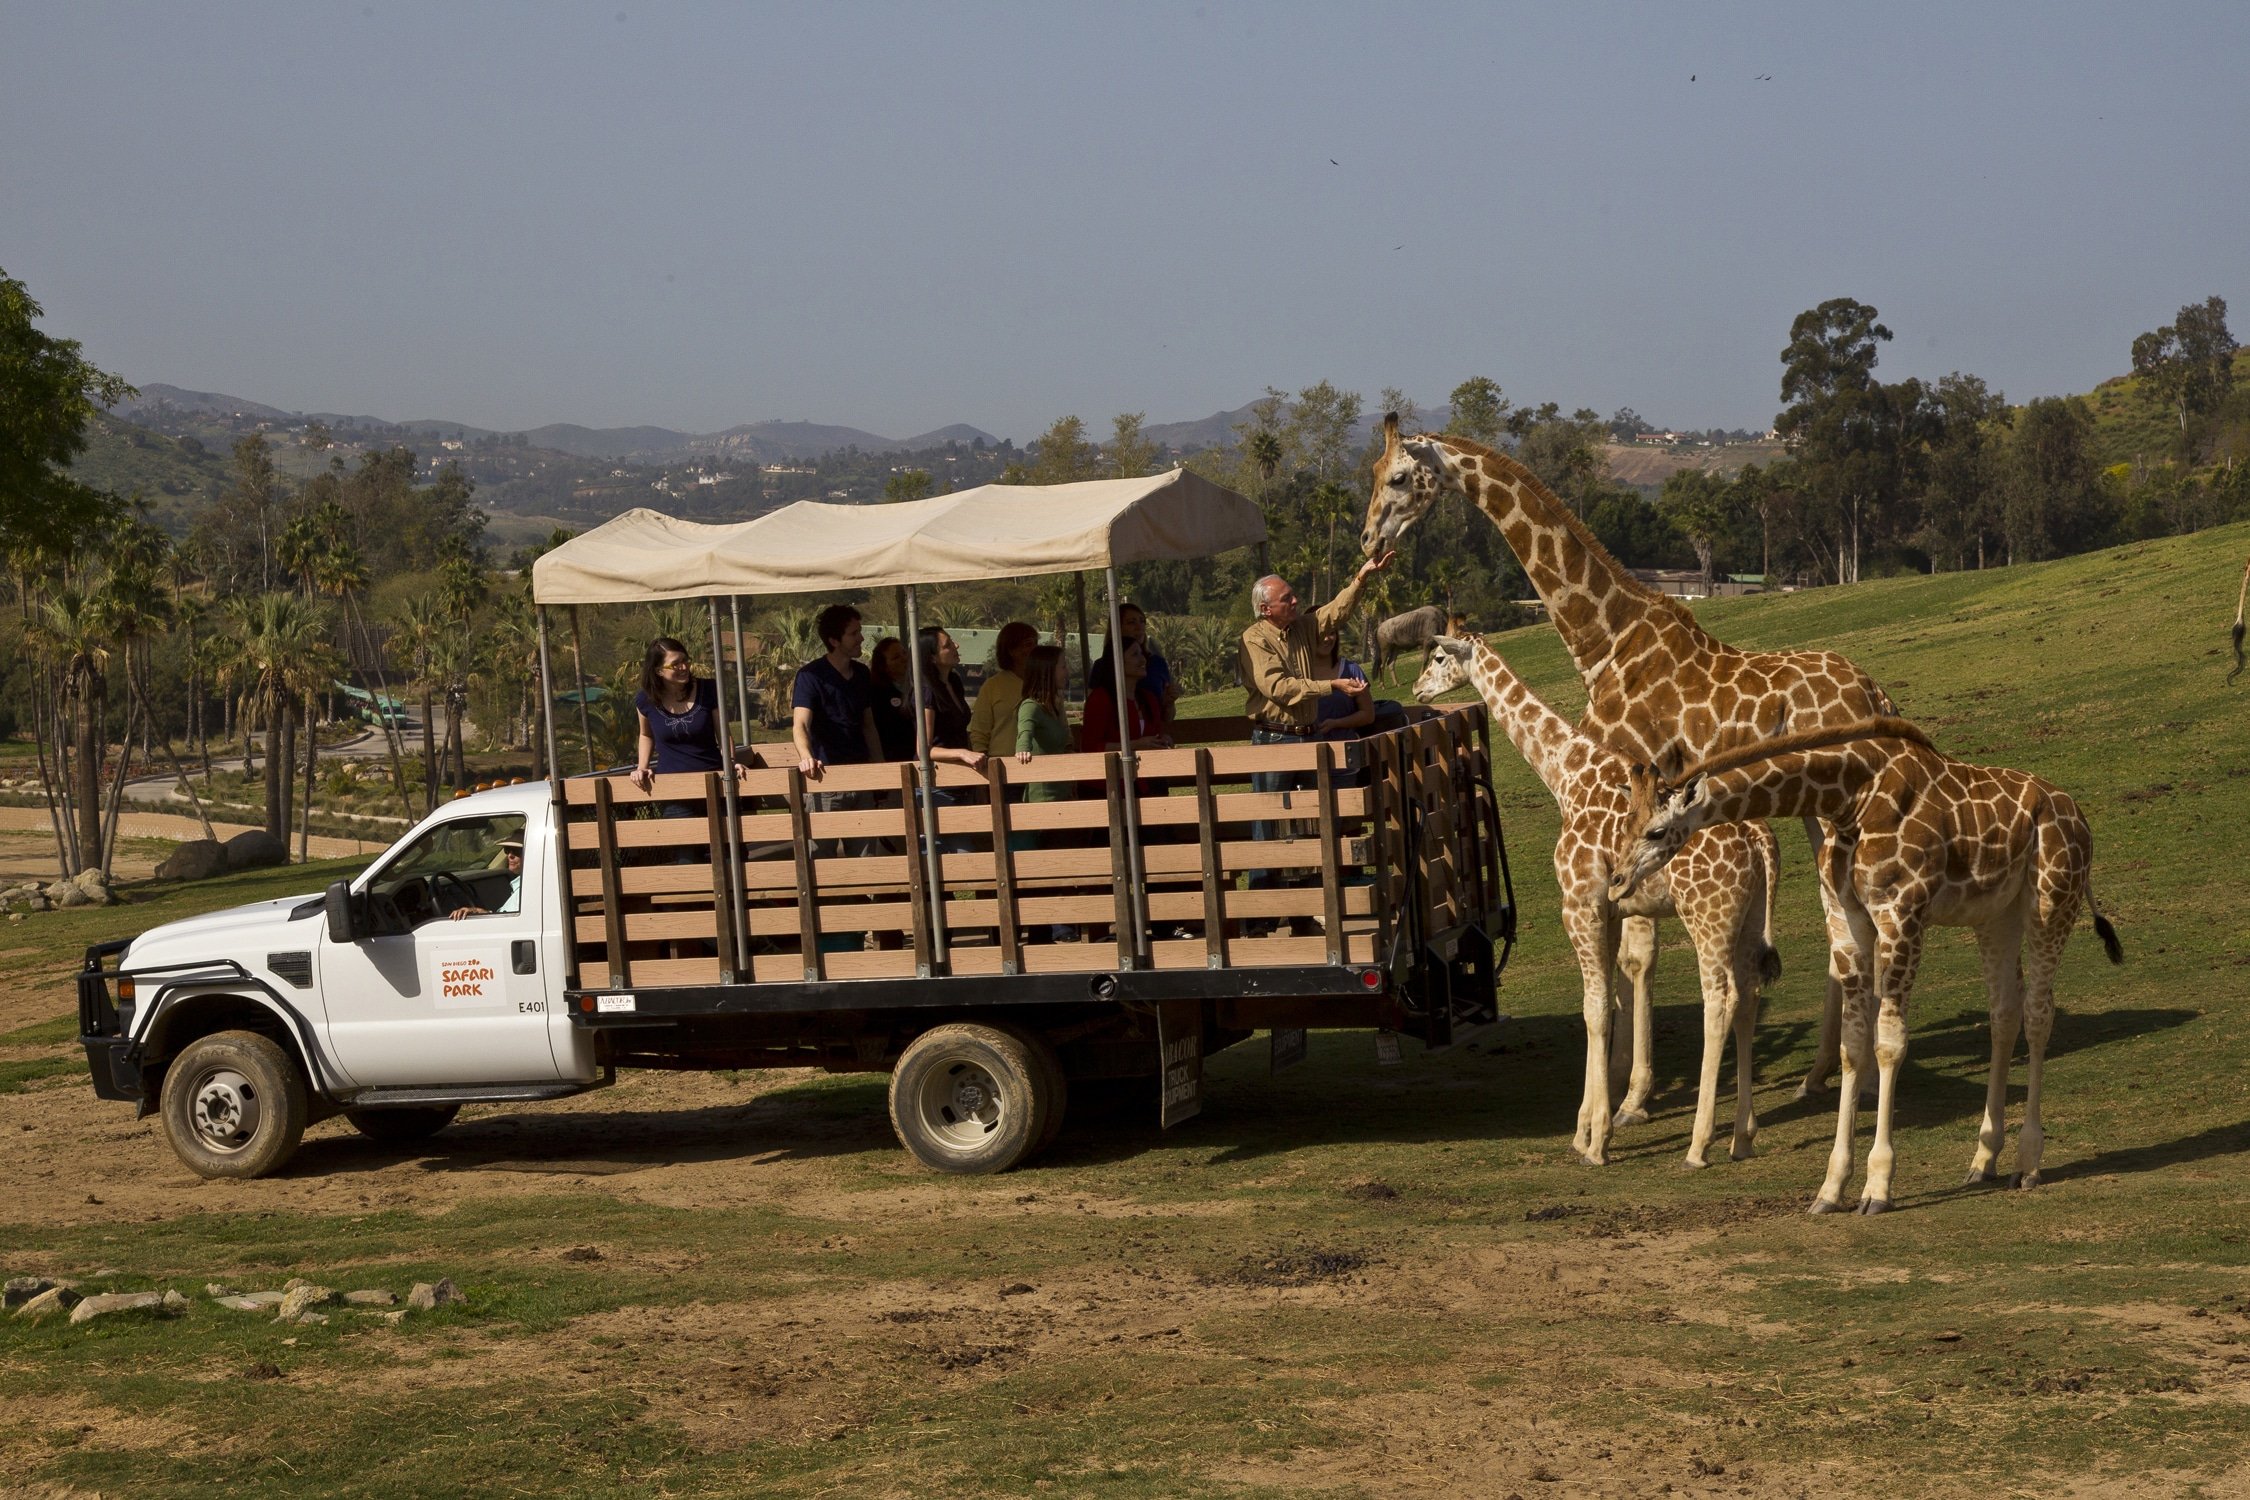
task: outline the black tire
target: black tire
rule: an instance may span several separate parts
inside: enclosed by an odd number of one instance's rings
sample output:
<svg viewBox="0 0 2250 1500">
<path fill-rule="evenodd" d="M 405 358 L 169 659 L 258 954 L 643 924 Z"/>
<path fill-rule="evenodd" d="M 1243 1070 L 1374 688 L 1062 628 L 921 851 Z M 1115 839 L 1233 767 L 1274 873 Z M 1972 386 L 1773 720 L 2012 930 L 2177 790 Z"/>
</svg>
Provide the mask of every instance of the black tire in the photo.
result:
<svg viewBox="0 0 2250 1500">
<path fill-rule="evenodd" d="M 168 1066 L 161 1096 L 161 1111 L 168 1138 L 181 1161 L 205 1178 L 257 1178 L 280 1168 L 298 1147 L 309 1115 L 307 1087 L 297 1063 L 282 1046 L 266 1036 L 246 1031 L 225 1031 L 202 1037 L 185 1048 Z"/>
<path fill-rule="evenodd" d="M 890 1077 L 889 1110 L 895 1133 L 907 1151 L 928 1168 L 950 1174 L 985 1174 L 1008 1170 L 1038 1148 L 1056 1100 L 1031 1042 L 1007 1028 L 962 1023 L 939 1026 L 915 1039 L 902 1053 Z"/>
<path fill-rule="evenodd" d="M 458 1114 L 459 1105 L 421 1106 L 381 1107 L 347 1110 L 344 1115 L 354 1129 L 371 1140 L 388 1144 L 408 1144 L 426 1139 L 448 1126 Z"/>
<path fill-rule="evenodd" d="M 1026 1046 L 1037 1074 L 1038 1087 L 1046 1103 L 1041 1131 L 1032 1149 L 1034 1153 L 1043 1151 L 1060 1135 L 1068 1108 L 1069 1086 L 1058 1053 L 1042 1035 L 1011 1027 L 1007 1029 L 1018 1037 Z"/>
</svg>

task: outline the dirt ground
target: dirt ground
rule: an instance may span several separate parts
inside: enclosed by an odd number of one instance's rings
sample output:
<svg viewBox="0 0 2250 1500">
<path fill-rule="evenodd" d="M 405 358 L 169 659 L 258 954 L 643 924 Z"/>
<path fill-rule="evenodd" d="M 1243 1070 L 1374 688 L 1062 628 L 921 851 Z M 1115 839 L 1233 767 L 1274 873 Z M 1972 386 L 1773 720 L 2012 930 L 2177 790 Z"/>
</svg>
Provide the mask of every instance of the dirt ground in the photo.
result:
<svg viewBox="0 0 2250 1500">
<path fill-rule="evenodd" d="M 41 833 L 0 829 L 0 885 L 14 884 L 29 879 L 51 881 L 56 878 L 56 857 L 53 837 Z M 162 855 L 121 841 L 112 865 L 113 878 L 120 880 L 141 880 L 151 876 Z"/>
</svg>

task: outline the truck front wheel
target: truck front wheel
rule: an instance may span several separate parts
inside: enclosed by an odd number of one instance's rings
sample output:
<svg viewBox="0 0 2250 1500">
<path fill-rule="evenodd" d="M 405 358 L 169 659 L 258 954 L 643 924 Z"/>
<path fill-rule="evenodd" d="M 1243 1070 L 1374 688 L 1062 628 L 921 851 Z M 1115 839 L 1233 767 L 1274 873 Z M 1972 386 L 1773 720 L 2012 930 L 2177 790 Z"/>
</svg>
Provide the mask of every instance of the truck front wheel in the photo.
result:
<svg viewBox="0 0 2250 1500">
<path fill-rule="evenodd" d="M 982 1174 L 1002 1171 L 1017 1164 L 1042 1142 L 1048 1118 L 1061 1104 L 1047 1071 L 1024 1038 L 1007 1029 L 966 1023 L 939 1026 L 915 1039 L 902 1053 L 893 1071 L 889 1091 L 890 1116 L 900 1142 L 923 1165 L 949 1174 Z"/>
<path fill-rule="evenodd" d="M 300 1070 L 284 1048 L 266 1036 L 246 1031 L 225 1031 L 202 1037 L 185 1048 L 168 1066 L 162 1092 L 161 1109 L 167 1136 L 180 1159 L 199 1175 L 209 1178 L 256 1178 L 278 1169 L 297 1149 L 308 1119 L 308 1093 Z"/>
</svg>

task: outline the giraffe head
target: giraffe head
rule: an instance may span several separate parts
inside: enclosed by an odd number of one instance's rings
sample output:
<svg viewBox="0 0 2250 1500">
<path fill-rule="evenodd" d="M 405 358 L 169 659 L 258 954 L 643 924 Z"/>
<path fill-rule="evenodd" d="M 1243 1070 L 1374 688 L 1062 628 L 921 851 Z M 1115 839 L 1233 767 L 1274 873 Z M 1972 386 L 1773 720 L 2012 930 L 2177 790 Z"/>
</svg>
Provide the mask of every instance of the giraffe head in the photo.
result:
<svg viewBox="0 0 2250 1500">
<path fill-rule="evenodd" d="M 1472 636 L 1438 635 L 1432 640 L 1424 666 L 1413 687 L 1417 700 L 1426 703 L 1470 680 L 1469 668 L 1479 638 Z"/>
<path fill-rule="evenodd" d="M 1396 413 L 1387 414 L 1383 423 L 1384 447 L 1374 464 L 1371 496 L 1362 535 L 1363 551 L 1372 557 L 1394 546 L 1407 529 L 1431 508 L 1450 481 L 1438 447 L 1427 435 L 1401 436 Z"/>
<path fill-rule="evenodd" d="M 1612 876 L 1608 896 L 1615 902 L 1632 896 L 1648 877 L 1669 862 L 1704 823 L 1710 783 L 1703 776 L 1693 776 L 1677 788 L 1659 785 L 1649 767 L 1632 767 L 1634 809 L 1651 808 L 1645 823 Z"/>
</svg>

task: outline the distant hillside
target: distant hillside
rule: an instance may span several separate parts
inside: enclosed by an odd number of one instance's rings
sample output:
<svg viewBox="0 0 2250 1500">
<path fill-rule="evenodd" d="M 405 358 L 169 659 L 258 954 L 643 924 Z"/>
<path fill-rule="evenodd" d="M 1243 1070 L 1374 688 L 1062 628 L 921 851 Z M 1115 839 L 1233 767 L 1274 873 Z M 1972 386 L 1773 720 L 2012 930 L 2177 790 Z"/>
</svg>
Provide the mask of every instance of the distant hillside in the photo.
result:
<svg viewBox="0 0 2250 1500">
<path fill-rule="evenodd" d="M 1674 473 L 1692 469 L 1730 476 L 1749 464 L 1770 464 L 1784 457 L 1786 450 L 1779 442 L 1740 443 L 1711 447 L 1655 447 L 1611 442 L 1604 447 L 1611 479 L 1642 489 L 1658 489 Z"/>
<path fill-rule="evenodd" d="M 117 415 L 136 421 L 145 421 L 169 411 L 178 413 L 243 418 L 256 421 L 287 421 L 295 419 L 295 414 L 228 394 L 190 390 L 151 381 L 140 386 L 138 395 L 113 409 Z"/>
<path fill-rule="evenodd" d="M 2145 388 L 2139 377 L 2124 375 L 2102 382 L 2085 398 L 2096 419 L 2092 445 L 2101 466 L 2170 458 L 2179 439 L 2175 413 Z M 2250 388 L 2250 347 L 2236 351 L 2234 370 L 2238 403 Z"/>
<path fill-rule="evenodd" d="M 71 470 L 76 478 L 94 487 L 148 502 L 154 521 L 173 534 L 184 534 L 195 511 L 220 495 L 228 481 L 228 455 L 210 450 L 197 438 L 171 438 L 109 413 L 97 413 L 89 427 L 87 447 Z"/>
</svg>

